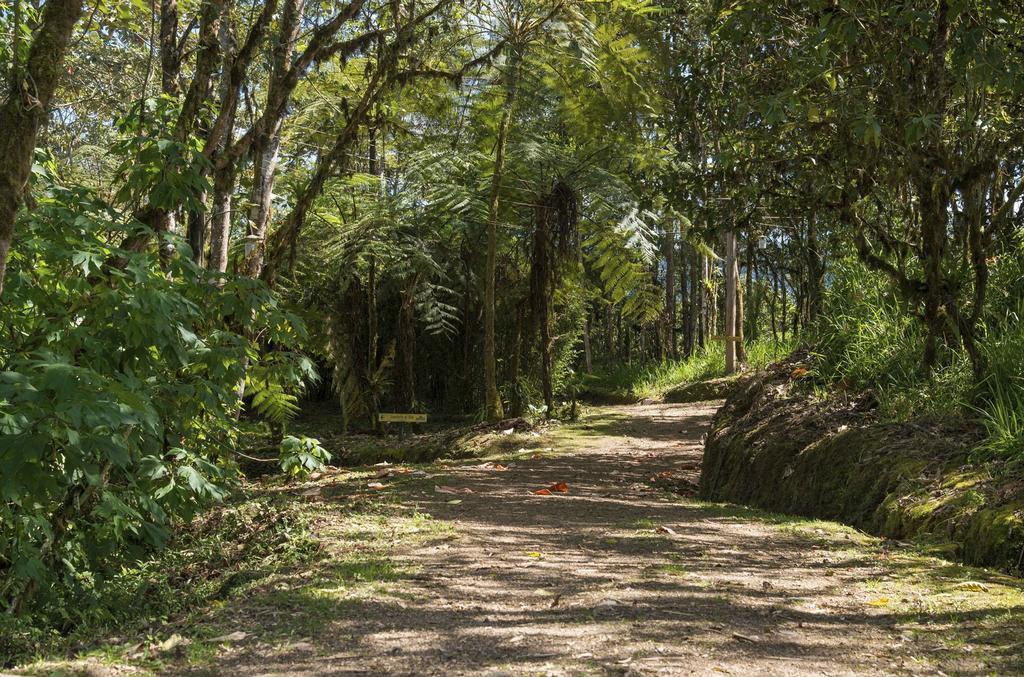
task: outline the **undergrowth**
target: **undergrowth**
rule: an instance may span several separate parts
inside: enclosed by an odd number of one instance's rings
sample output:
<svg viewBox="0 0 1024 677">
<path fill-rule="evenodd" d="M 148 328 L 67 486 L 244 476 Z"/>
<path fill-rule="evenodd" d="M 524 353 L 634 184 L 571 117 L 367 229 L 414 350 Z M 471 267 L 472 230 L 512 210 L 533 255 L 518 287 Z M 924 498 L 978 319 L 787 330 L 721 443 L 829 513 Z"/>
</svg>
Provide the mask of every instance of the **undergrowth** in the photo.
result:
<svg viewBox="0 0 1024 677">
<path fill-rule="evenodd" d="M 968 356 L 963 349 L 945 349 L 935 367 L 926 375 L 920 364 L 926 338 L 924 326 L 913 310 L 900 301 L 883 279 L 865 270 L 856 260 L 836 263 L 836 274 L 826 293 L 824 310 L 808 342 L 815 347 L 814 371 L 820 380 L 842 391 L 857 393 L 872 389 L 877 397 L 882 418 L 889 421 L 942 420 L 952 417 L 971 419 L 981 424 L 986 432 L 985 440 L 975 451 L 975 459 L 998 458 L 1019 462 L 1024 461 L 1024 334 L 1022 303 L 1017 297 L 1013 279 L 1020 276 L 1015 269 L 996 270 L 992 288 L 1003 292 L 986 307 L 986 329 L 978 347 L 985 357 L 986 376 L 979 381 L 974 376 Z"/>
<path fill-rule="evenodd" d="M 583 377 L 583 391 L 593 396 L 629 401 L 659 397 L 669 390 L 678 386 L 725 376 L 724 350 L 721 344 L 712 344 L 696 352 L 689 358 L 673 361 L 627 365 L 623 364 L 599 370 Z M 787 354 L 793 347 L 791 342 L 776 342 L 769 339 L 762 339 L 747 346 L 747 368 L 759 369 Z"/>
<path fill-rule="evenodd" d="M 177 530 L 167 548 L 154 556 L 123 567 L 90 590 L 90 594 L 75 595 L 71 590 L 58 603 L 22 617 L 0 615 L 0 665 L 8 666 L 32 657 L 54 656 L 98 637 L 120 634 L 140 635 L 201 604 L 224 597 L 239 583 L 257 580 L 314 558 L 319 546 L 311 536 L 307 514 L 284 494 L 243 496 L 229 504 L 205 513 Z"/>
</svg>

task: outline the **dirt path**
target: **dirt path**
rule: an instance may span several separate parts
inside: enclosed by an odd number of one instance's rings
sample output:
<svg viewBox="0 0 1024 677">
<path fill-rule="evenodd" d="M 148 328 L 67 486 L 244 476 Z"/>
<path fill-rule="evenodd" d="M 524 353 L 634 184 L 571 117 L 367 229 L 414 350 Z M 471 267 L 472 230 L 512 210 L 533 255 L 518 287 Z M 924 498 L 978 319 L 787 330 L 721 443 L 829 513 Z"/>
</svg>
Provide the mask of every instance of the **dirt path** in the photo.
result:
<svg viewBox="0 0 1024 677">
<path fill-rule="evenodd" d="M 288 508 L 286 520 L 310 521 L 263 561 L 225 570 L 208 599 L 178 619 L 155 619 L 144 629 L 81 647 L 71 660 L 44 660 L 21 669 L 27 674 L 406 675 L 665 675 L 1024 674 L 1024 587 L 1021 580 L 948 563 L 836 524 L 768 514 L 735 506 L 706 504 L 664 489 L 667 481 L 684 491 L 698 480 L 702 440 L 716 404 L 603 407 L 582 422 L 543 434 L 498 434 L 490 461 L 335 471 L 303 484 L 273 482 L 256 488 Z M 542 497 L 532 491 L 564 481 L 570 491 Z M 222 548 L 244 550 L 246 544 L 228 539 Z"/>
<path fill-rule="evenodd" d="M 990 600 L 997 582 L 982 584 L 988 595 L 983 603 L 947 608 L 935 604 L 933 579 L 912 570 L 918 560 L 890 554 L 885 545 L 838 526 L 768 518 L 756 513 L 687 501 L 652 488 L 651 477 L 669 470 L 674 478 L 698 479 L 702 436 L 716 407 L 707 404 L 612 407 L 550 441 L 568 452 L 509 464 L 509 470 L 464 466 L 409 487 L 401 502 L 437 528 L 411 546 L 397 537 L 385 560 L 334 573 L 348 580 L 374 579 L 379 583 L 359 594 L 314 594 L 306 587 L 302 596 L 247 598 L 239 612 L 249 639 L 223 644 L 191 669 L 219 674 L 493 674 L 867 674 L 1015 671 L 1021 639 L 992 633 L 988 621 L 1019 612 L 1019 593 L 1010 582 L 1002 608 Z M 559 482 L 568 482 L 570 493 L 539 497 L 532 490 Z M 961 598 L 973 594 L 955 580 L 978 575 L 952 566 L 948 586 L 961 585 Z M 435 482 L 475 492 L 455 495 L 424 490 Z M 321 529 L 328 538 L 332 527 L 329 518 Z M 167 672 L 189 669 L 180 663 Z"/>
</svg>

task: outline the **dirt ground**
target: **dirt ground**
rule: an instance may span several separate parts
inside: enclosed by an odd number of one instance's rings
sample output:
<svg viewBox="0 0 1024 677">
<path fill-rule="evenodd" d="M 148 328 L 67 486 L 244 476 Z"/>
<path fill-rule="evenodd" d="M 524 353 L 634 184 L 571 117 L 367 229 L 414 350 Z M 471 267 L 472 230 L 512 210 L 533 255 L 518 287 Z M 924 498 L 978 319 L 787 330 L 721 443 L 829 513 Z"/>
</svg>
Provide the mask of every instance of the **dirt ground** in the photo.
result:
<svg viewBox="0 0 1024 677">
<path fill-rule="evenodd" d="M 419 481 L 395 485 L 397 505 L 414 517 L 396 523 L 382 550 L 355 558 L 351 538 L 373 525 L 352 525 L 333 513 L 331 492 L 324 491 L 318 535 L 329 552 L 318 572 L 297 572 L 290 583 L 253 591 L 218 604 L 223 631 L 240 633 L 194 644 L 187 654 L 156 669 L 167 674 L 292 675 L 394 674 L 399 675 L 667 675 L 1024 674 L 1024 601 L 1019 580 L 945 563 L 838 525 L 770 515 L 733 506 L 705 504 L 662 489 L 667 483 L 684 490 L 698 479 L 703 436 L 717 403 L 609 407 L 540 439 L 544 453 L 521 453 L 492 464 L 473 463 L 418 471 Z M 568 492 L 532 493 L 558 483 L 568 484 Z"/>
</svg>

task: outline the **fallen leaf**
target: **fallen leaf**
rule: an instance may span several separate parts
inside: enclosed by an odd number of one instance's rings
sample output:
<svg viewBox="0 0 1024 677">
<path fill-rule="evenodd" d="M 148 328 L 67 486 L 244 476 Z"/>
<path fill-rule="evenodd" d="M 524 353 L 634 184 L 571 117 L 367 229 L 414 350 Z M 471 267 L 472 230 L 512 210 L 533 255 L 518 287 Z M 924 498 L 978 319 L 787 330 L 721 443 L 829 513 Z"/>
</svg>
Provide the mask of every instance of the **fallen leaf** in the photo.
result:
<svg viewBox="0 0 1024 677">
<path fill-rule="evenodd" d="M 226 643 L 243 641 L 249 635 L 243 631 L 237 631 L 232 633 L 220 636 L 213 639 L 210 641 L 217 643 Z"/>
<path fill-rule="evenodd" d="M 656 532 L 661 533 L 667 534 L 673 536 L 679 535 L 674 530 L 666 526 L 659 526 L 656 528 Z"/>
<path fill-rule="evenodd" d="M 749 643 L 756 643 L 759 641 L 757 637 L 753 636 L 748 636 L 735 632 L 732 633 L 732 637 L 737 640 Z"/>
<path fill-rule="evenodd" d="M 435 485 L 434 490 L 436 493 L 455 494 L 471 494 L 475 492 L 468 487 L 462 488 L 458 488 L 442 485 Z"/>
<path fill-rule="evenodd" d="M 989 588 L 985 584 L 975 581 L 966 581 L 956 585 L 954 589 L 962 591 L 983 592 L 988 592 Z"/>
<path fill-rule="evenodd" d="M 447 504 L 452 505 L 457 505 L 462 503 L 462 499 L 455 499 L 447 501 Z"/>
<path fill-rule="evenodd" d="M 543 558 L 544 556 L 542 552 L 532 551 L 533 552 L 528 552 L 525 554 L 529 557 L 536 558 Z"/>
<path fill-rule="evenodd" d="M 501 434 L 506 435 L 510 435 L 514 433 L 514 428 L 510 428 L 501 431 Z"/>
<path fill-rule="evenodd" d="M 537 490 L 536 490 L 532 492 L 533 494 L 538 495 L 546 495 L 544 496 L 552 495 L 552 493 L 549 489 L 545 488 Z"/>
<path fill-rule="evenodd" d="M 554 484 L 549 488 L 553 491 L 564 493 L 569 493 L 569 488 L 568 484 L 564 482 Z"/>
<path fill-rule="evenodd" d="M 868 602 L 868 605 L 874 607 L 883 607 L 888 606 L 890 602 L 890 598 L 878 598 Z"/>
<path fill-rule="evenodd" d="M 385 485 L 379 482 L 371 482 L 367 484 L 367 489 L 377 490 L 385 489 Z"/>
<path fill-rule="evenodd" d="M 169 652 L 186 647 L 191 644 L 191 640 L 185 638 L 178 634 L 172 634 L 169 638 L 158 644 L 157 648 L 159 651 L 164 653 Z"/>
</svg>

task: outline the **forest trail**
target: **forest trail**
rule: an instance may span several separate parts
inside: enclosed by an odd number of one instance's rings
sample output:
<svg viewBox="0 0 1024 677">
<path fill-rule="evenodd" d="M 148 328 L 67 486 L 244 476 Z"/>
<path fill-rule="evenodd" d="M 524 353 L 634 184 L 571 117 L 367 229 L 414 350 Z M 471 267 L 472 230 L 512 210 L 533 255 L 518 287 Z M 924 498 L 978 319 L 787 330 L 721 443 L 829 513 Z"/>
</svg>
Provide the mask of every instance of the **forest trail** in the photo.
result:
<svg viewBox="0 0 1024 677">
<path fill-rule="evenodd" d="M 1000 635 L 998 615 L 1020 603 L 1018 581 L 923 558 L 837 525 L 772 516 L 736 507 L 704 504 L 654 488 L 650 479 L 670 470 L 673 481 L 697 482 L 703 436 L 717 405 L 707 404 L 607 407 L 575 426 L 566 426 L 543 440 L 561 453 L 509 463 L 507 471 L 478 464 L 452 467 L 423 484 L 409 484 L 400 501 L 448 527 L 411 544 L 396 540 L 384 559 L 358 565 L 362 578 L 379 578 L 371 593 L 303 590 L 301 596 L 250 595 L 231 603 L 232 627 L 245 629 L 247 639 L 222 646 L 191 667 L 180 662 L 166 671 L 223 674 L 407 674 L 411 675 L 586 674 L 914 674 L 1016 672 L 1022 638 Z M 559 482 L 568 483 L 569 493 L 543 496 L 531 492 Z M 436 492 L 430 484 L 472 491 L 458 495 Z M 318 536 L 331 540 L 329 511 Z M 961 601 L 948 608 L 943 601 L 954 592 Z M 977 600 L 963 579 L 977 580 Z"/>
</svg>

